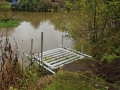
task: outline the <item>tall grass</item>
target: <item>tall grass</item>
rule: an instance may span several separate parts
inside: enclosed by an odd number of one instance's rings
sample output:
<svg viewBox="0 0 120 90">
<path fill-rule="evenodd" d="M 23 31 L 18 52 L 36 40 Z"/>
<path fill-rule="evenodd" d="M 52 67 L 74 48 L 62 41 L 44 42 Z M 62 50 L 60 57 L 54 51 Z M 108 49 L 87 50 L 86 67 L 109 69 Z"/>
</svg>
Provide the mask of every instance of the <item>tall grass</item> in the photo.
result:
<svg viewBox="0 0 120 90">
<path fill-rule="evenodd" d="M 21 52 L 19 50 L 18 52 L 18 47 L 15 39 L 13 38 L 12 38 L 15 42 L 14 46 L 13 44 L 12 46 L 10 42 L 10 37 L 4 36 L 4 32 L 3 30 L 1 34 L 0 32 L 0 90 L 12 90 L 10 89 L 14 90 L 12 89 L 21 90 L 35 90 L 40 87 L 37 87 L 35 82 L 37 78 L 42 77 L 49 74 L 46 70 L 41 67 L 37 66 L 39 65 L 34 64 L 34 63 L 27 66 L 24 67 L 26 68 L 23 68 L 24 64 L 24 58 L 25 57 L 21 56 Z M 21 62 L 19 62 L 22 58 L 22 64 L 19 63 Z M 23 53 L 22 54 L 23 56 Z"/>
<path fill-rule="evenodd" d="M 15 76 L 16 77 L 22 77 L 22 72 L 21 74 L 20 66 L 18 62 L 18 56 L 17 47 L 17 43 L 14 48 L 13 46 L 12 48 L 12 46 L 9 41 L 8 37 L 3 37 L 3 34 L 1 34 L 0 37 L 1 37 L 0 40 L 0 58 L 1 56 L 0 61 L 0 65 L 1 63 L 0 69 L 1 67 L 0 76 L 0 88 L 1 90 L 5 90 L 8 89 L 9 86 L 14 85 L 17 83 Z"/>
<path fill-rule="evenodd" d="M 7 11 L 11 10 L 11 4 L 3 0 L 1 1 L 0 2 L 0 11 Z"/>
</svg>

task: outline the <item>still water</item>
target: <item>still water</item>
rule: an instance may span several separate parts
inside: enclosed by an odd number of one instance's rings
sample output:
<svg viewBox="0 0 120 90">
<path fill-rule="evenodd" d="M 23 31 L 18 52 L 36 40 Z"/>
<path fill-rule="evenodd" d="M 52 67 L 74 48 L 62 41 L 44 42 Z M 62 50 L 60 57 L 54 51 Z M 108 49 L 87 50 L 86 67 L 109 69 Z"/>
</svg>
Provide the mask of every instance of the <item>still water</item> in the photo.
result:
<svg viewBox="0 0 120 90">
<path fill-rule="evenodd" d="M 21 52 L 25 52 L 25 53 L 29 54 L 31 49 L 31 39 L 33 39 L 33 52 L 36 53 L 40 51 L 41 43 L 41 32 L 43 32 L 43 51 L 45 51 L 56 48 L 60 45 L 61 45 L 62 41 L 62 34 L 66 35 L 65 34 L 65 32 L 61 27 L 61 23 L 65 23 L 69 21 L 67 20 L 71 20 L 69 19 L 64 16 L 64 14 L 60 13 L 50 13 L 44 12 L 46 13 L 32 12 L 12 12 L 9 14 L 13 17 L 11 18 L 17 19 L 21 21 L 20 25 L 16 27 L 6 28 L 2 28 L 7 31 L 4 33 L 9 36 L 15 38 L 16 42 L 17 42 L 18 48 Z M 72 48 L 72 40 L 67 40 L 64 37 L 64 46 L 71 48 Z M 13 45 L 15 41 L 11 38 L 11 41 Z"/>
</svg>

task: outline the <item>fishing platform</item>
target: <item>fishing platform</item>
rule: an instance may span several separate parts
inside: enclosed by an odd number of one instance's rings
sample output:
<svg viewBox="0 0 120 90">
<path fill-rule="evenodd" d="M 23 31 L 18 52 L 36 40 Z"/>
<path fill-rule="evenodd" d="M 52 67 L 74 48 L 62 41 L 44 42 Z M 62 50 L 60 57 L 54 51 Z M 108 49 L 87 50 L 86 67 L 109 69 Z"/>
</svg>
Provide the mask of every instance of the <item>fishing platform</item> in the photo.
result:
<svg viewBox="0 0 120 90">
<path fill-rule="evenodd" d="M 57 69 L 61 67 L 66 64 L 70 63 L 74 61 L 79 60 L 85 57 L 87 57 L 92 58 L 92 57 L 88 55 L 83 53 L 83 47 L 81 48 L 81 52 L 79 52 L 77 51 L 63 46 L 63 42 L 61 46 L 60 44 L 59 47 L 54 49 L 43 52 L 43 33 L 41 33 L 41 50 L 40 54 L 39 52 L 31 56 L 30 58 L 38 64 L 43 67 L 47 70 L 53 74 L 55 74 Z M 32 53 L 33 40 L 31 40 L 31 51 Z M 24 53 L 25 55 L 25 56 L 29 57 L 28 55 Z M 63 41 L 63 35 L 62 37 L 62 43 Z"/>
</svg>

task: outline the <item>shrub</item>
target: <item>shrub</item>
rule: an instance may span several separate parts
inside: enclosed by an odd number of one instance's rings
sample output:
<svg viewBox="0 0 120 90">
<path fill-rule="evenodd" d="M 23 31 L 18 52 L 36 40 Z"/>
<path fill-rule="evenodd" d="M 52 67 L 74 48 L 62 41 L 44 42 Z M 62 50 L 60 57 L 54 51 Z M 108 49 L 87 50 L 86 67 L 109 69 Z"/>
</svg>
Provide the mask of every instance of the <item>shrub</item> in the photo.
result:
<svg viewBox="0 0 120 90">
<path fill-rule="evenodd" d="M 0 11 L 10 11 L 11 9 L 11 5 L 3 0 L 4 1 L 0 1 Z"/>
<path fill-rule="evenodd" d="M 17 6 L 18 10 L 25 11 L 39 11 L 43 12 L 41 11 L 47 12 L 52 10 L 53 8 L 54 11 L 58 10 L 59 6 L 59 4 L 57 3 L 52 2 L 48 0 L 39 0 L 41 1 L 37 0 L 23 0 L 25 1 L 20 1 Z"/>
<path fill-rule="evenodd" d="M 106 61 L 110 63 L 111 61 L 112 63 L 112 59 L 113 61 L 116 57 L 117 58 L 116 54 L 107 54 L 105 53 L 102 57 L 102 61 Z"/>
</svg>

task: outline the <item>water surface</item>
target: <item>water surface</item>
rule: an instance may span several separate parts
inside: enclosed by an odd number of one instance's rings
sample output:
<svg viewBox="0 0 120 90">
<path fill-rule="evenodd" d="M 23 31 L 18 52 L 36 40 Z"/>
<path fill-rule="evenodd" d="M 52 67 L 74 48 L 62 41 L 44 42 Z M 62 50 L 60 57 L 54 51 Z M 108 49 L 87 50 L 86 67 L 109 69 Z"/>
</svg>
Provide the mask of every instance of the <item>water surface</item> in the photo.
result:
<svg viewBox="0 0 120 90">
<path fill-rule="evenodd" d="M 67 17 L 66 20 L 62 18 L 65 17 L 64 14 L 60 13 L 49 13 L 33 12 L 12 12 L 9 14 L 13 17 L 12 18 L 20 20 L 21 22 L 19 26 L 10 28 L 4 28 L 6 31 L 6 35 L 11 36 L 15 39 L 18 45 L 18 47 L 21 52 L 25 52 L 25 53 L 29 54 L 31 49 L 31 39 L 33 39 L 33 52 L 35 53 L 40 51 L 41 43 L 41 32 L 43 32 L 43 51 L 45 51 L 56 48 L 60 45 L 61 45 L 62 41 L 62 34 L 66 35 L 65 34 L 65 33 L 60 27 L 61 23 L 65 21 L 67 21 Z M 66 46 L 72 48 L 72 42 L 73 41 L 64 39 L 64 46 Z M 14 41 L 11 37 L 10 41 L 11 39 L 12 44 L 14 44 Z"/>
</svg>

